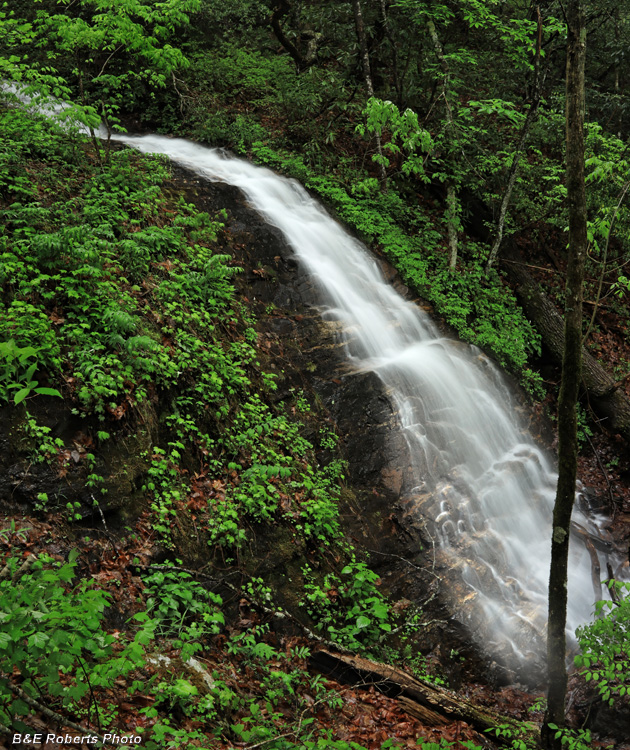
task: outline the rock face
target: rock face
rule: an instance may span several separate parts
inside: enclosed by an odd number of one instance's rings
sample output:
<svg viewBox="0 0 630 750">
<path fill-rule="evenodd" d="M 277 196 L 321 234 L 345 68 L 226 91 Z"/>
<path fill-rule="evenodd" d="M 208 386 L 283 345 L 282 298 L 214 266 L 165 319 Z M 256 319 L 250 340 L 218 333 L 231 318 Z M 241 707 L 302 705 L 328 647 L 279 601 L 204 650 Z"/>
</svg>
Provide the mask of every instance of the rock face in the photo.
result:
<svg viewBox="0 0 630 750">
<path fill-rule="evenodd" d="M 432 543 L 421 522 L 410 523 L 405 500 L 411 489 L 408 448 L 381 379 L 373 372 L 353 372 L 345 355 L 338 323 L 321 320 L 317 290 L 298 264 L 280 234 L 249 207 L 237 189 L 221 184 L 209 184 L 175 167 L 175 183 L 197 207 L 213 215 L 223 209 L 227 210 L 225 251 L 236 251 L 244 272 L 235 279 L 243 300 L 256 312 L 263 370 L 278 373 L 278 388 L 272 397 L 278 401 L 293 399 L 295 390 L 303 390 L 317 413 L 310 424 L 314 434 L 324 422 L 340 437 L 341 451 L 348 465 L 340 512 L 349 535 L 370 554 L 370 566 L 379 572 L 385 586 L 410 606 L 412 601 L 424 607 L 424 618 L 434 624 L 418 626 L 418 647 L 442 660 L 447 671 L 452 660 L 455 683 L 462 672 L 461 655 L 467 653 L 466 669 L 478 675 L 482 665 L 464 646 L 468 639 L 462 627 L 452 622 L 439 602 L 439 567 Z M 160 439 L 160 405 L 156 397 L 148 400 L 125 433 L 123 429 L 117 439 L 95 446 L 89 437 L 100 428 L 70 414 L 69 407 L 56 399 L 37 398 L 30 409 L 38 424 L 49 430 L 44 436 L 34 428 L 30 431 L 26 413 L 18 409 L 0 409 L 0 511 L 32 510 L 38 503 L 63 509 L 70 502 L 87 525 L 100 528 L 105 519 L 111 532 L 131 524 L 146 507 L 142 490 L 148 465 L 143 454 Z M 299 579 L 305 559 L 285 530 L 261 530 L 249 552 L 255 573 L 278 585 L 280 604 L 291 608 L 297 605 L 285 577 Z M 44 457 L 46 441 L 58 439 L 65 445 L 51 464 L 36 458 Z M 385 276 L 402 292 L 408 294 L 391 266 L 380 260 Z M 97 494 L 86 482 L 90 473 L 101 475 L 106 494 Z M 200 562 L 206 548 L 185 552 L 190 561 Z M 323 466 L 335 457 L 331 451 L 322 450 L 317 458 Z M 181 519 L 182 537 L 186 535 L 187 519 Z"/>
<path fill-rule="evenodd" d="M 235 245 L 241 248 L 238 259 L 246 271 L 236 279 L 242 294 L 254 305 L 259 319 L 258 329 L 269 354 L 264 366 L 282 374 L 275 396 L 279 401 L 292 395 L 293 389 L 301 389 L 321 408 L 320 417 L 330 421 L 340 438 L 343 454 L 348 463 L 342 509 L 345 527 L 358 545 L 370 552 L 370 566 L 380 573 L 385 586 L 399 599 L 422 606 L 417 638 L 418 648 L 438 658 L 454 686 L 467 674 L 479 677 L 481 673 L 501 682 L 511 682 L 514 676 L 495 664 L 489 666 L 471 649 L 470 638 L 463 626 L 452 620 L 443 602 L 454 602 L 440 592 L 441 577 L 446 572 L 447 562 L 441 562 L 430 533 L 419 514 L 408 514 L 414 500 L 408 447 L 382 381 L 374 372 L 353 372 L 346 357 L 339 323 L 321 319 L 317 290 L 294 258 L 279 232 L 268 225 L 249 207 L 237 189 L 221 184 L 205 184 L 193 197 L 199 207 L 212 213 L 222 207 L 228 210 L 227 228 Z M 389 264 L 381 258 L 379 262 L 384 275 L 404 296 L 411 296 Z M 200 180 L 177 171 L 187 185 L 202 185 Z M 330 457 L 322 455 L 319 462 L 326 463 Z"/>
<path fill-rule="evenodd" d="M 137 420 L 134 432 L 127 431 L 117 443 L 109 443 L 97 448 L 89 434 L 101 429 L 99 425 L 72 415 L 68 404 L 51 397 L 38 397 L 27 407 L 0 407 L 0 509 L 8 513 L 41 507 L 49 510 L 64 508 L 70 503 L 86 522 L 93 516 L 101 524 L 101 513 L 106 513 L 115 525 L 139 513 L 142 507 L 139 490 L 148 465 L 142 455 L 153 443 L 157 434 L 157 415 L 153 403 L 146 403 L 138 407 L 141 418 Z M 105 480 L 96 489 L 88 486 L 87 479 L 89 474 L 97 474 Z M 100 494 L 101 485 L 108 492 Z M 100 505 L 100 511 L 95 504 L 95 498 Z M 57 444 L 65 447 L 58 451 Z"/>
</svg>

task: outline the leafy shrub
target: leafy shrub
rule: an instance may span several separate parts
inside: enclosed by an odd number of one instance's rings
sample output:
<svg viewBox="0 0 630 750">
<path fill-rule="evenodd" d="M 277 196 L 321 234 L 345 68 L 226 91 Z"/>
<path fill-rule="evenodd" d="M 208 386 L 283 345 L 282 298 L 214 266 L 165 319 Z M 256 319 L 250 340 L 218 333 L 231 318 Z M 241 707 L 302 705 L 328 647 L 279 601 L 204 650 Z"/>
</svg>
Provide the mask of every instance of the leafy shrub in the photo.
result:
<svg viewBox="0 0 630 750">
<path fill-rule="evenodd" d="M 21 559 L 8 558 L 0 583 L 0 671 L 5 675 L 12 675 L 17 671 L 21 676 L 21 689 L 31 697 L 40 700 L 43 693 L 52 704 L 59 701 L 65 706 L 76 704 L 90 691 L 110 686 L 116 679 L 144 664 L 144 647 L 153 637 L 153 624 L 144 616 L 136 616 L 143 624 L 132 641 L 115 652 L 116 638 L 101 627 L 104 612 L 109 603 L 109 595 L 92 587 L 91 583 L 85 580 L 73 586 L 77 553 L 71 553 L 68 563 L 60 564 L 44 554 L 34 560 L 28 570 Z M 13 693 L 8 682 L 3 679 L 0 683 L 0 722 L 6 726 L 13 726 L 13 715 L 28 716 L 29 706 Z"/>
<path fill-rule="evenodd" d="M 11 392 L 15 391 L 13 400 L 16 405 L 20 403 L 32 393 L 62 397 L 60 393 L 55 389 L 44 387 L 38 387 L 38 381 L 32 379 L 39 365 L 38 359 L 33 360 L 38 354 L 39 350 L 32 347 L 25 347 L 21 348 L 16 345 L 13 339 L 5 342 L 0 342 L 0 400 L 9 401 Z"/>
<path fill-rule="evenodd" d="M 143 578 L 149 596 L 146 603 L 146 610 L 155 620 L 157 634 L 163 637 L 174 639 L 174 645 L 182 649 L 181 656 L 184 661 L 202 647 L 199 641 L 218 633 L 225 620 L 220 610 L 222 603 L 221 597 L 205 589 L 188 574 L 184 571 L 169 570 L 166 562 L 163 570 L 159 569 Z"/>
<path fill-rule="evenodd" d="M 575 658 L 575 665 L 579 668 L 587 681 L 592 681 L 603 700 L 612 705 L 616 698 L 621 698 L 630 694 L 630 657 L 627 646 L 630 639 L 630 584 L 612 580 L 607 585 L 615 594 L 616 601 L 602 600 L 595 604 L 595 619 L 592 623 L 578 627 L 576 633 L 581 651 Z"/>
<path fill-rule="evenodd" d="M 341 578 L 335 574 L 328 574 L 321 585 L 315 581 L 311 570 L 307 565 L 303 570 L 305 580 L 304 589 L 306 593 L 303 604 L 311 617 L 316 621 L 318 630 L 326 629 L 330 638 L 354 650 L 363 651 L 375 646 L 391 628 L 389 606 L 376 585 L 380 577 L 365 564 L 354 559 L 341 570 Z"/>
</svg>

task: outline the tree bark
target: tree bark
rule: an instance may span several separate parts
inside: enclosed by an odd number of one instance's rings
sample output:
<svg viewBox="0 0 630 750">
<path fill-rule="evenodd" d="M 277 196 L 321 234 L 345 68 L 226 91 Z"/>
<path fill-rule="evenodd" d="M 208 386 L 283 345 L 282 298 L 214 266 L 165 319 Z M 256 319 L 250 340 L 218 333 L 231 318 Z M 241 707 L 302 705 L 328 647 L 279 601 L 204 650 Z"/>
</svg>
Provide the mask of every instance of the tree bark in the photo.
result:
<svg viewBox="0 0 630 750">
<path fill-rule="evenodd" d="M 464 721 L 479 732 L 507 725 L 515 730 L 523 725 L 513 719 L 500 714 L 486 707 L 476 705 L 441 687 L 422 681 L 395 667 L 353 655 L 340 654 L 326 649 L 321 649 L 314 652 L 309 659 L 310 666 L 339 681 L 351 684 L 374 685 L 380 692 L 397 699 L 407 713 L 414 716 L 428 726 L 442 726 L 455 721 Z M 493 738 L 493 741 L 502 742 L 501 738 Z"/>
<path fill-rule="evenodd" d="M 506 262 L 503 267 L 514 284 L 516 293 L 525 312 L 541 335 L 545 346 L 555 361 L 562 362 L 565 341 L 564 322 L 554 305 L 527 271 L 517 255 L 512 251 L 505 251 L 504 256 Z M 630 445 L 630 400 L 615 379 L 607 372 L 587 350 L 582 348 L 582 361 L 581 382 L 590 406 L 601 422 L 610 432 L 620 434 Z"/>
<path fill-rule="evenodd" d="M 446 184 L 447 190 L 447 206 L 446 217 L 449 252 L 449 268 L 453 271 L 456 267 L 458 252 L 458 243 L 459 217 L 461 210 L 457 196 L 457 192 L 452 180 L 448 180 Z M 442 69 L 442 93 L 444 101 L 447 122 L 452 133 L 454 122 L 453 114 L 448 97 L 448 83 L 450 75 L 450 69 L 447 61 L 433 21 L 430 18 L 427 22 L 427 28 L 432 41 L 435 53 Z"/>
<path fill-rule="evenodd" d="M 306 70 L 314 64 L 316 60 L 317 48 L 318 34 L 313 35 L 309 44 L 306 56 L 302 55 L 298 49 L 285 34 L 281 24 L 281 19 L 290 12 L 291 6 L 288 0 L 278 0 L 271 17 L 271 24 L 276 37 L 284 48 L 294 60 L 299 72 Z"/>
<path fill-rule="evenodd" d="M 360 0 L 352 0 L 356 32 L 360 50 L 361 61 L 363 76 L 367 93 L 370 98 L 374 97 L 374 90 L 371 72 L 365 27 Z M 383 155 L 380 134 L 376 134 L 375 137 L 376 148 L 379 159 L 377 166 L 381 189 L 385 192 L 387 189 L 387 177 L 385 167 L 383 161 Z"/>
<path fill-rule="evenodd" d="M 456 268 L 458 253 L 458 224 L 457 219 L 459 212 L 459 204 L 455 188 L 450 181 L 447 185 L 447 198 L 446 200 L 447 210 L 446 214 L 447 218 L 447 228 L 449 252 L 449 268 L 454 271 Z"/>
<path fill-rule="evenodd" d="M 386 0 L 379 0 L 382 22 L 385 35 L 390 44 L 392 57 L 392 74 L 394 86 L 397 96 L 397 102 L 400 110 L 402 106 L 403 97 L 398 72 L 398 59 L 397 46 L 391 32 L 386 4 Z"/>
<path fill-rule="evenodd" d="M 549 724 L 561 727 L 565 726 L 565 703 L 567 682 L 566 659 L 566 638 L 567 574 L 571 515 L 575 497 L 578 447 L 577 432 L 577 406 L 581 376 L 582 356 L 582 313 L 584 266 L 587 249 L 587 217 L 584 172 L 584 74 L 586 43 L 586 33 L 581 0 L 570 0 L 567 4 L 566 130 L 566 177 L 569 220 L 569 239 L 562 374 L 558 411 L 558 453 L 559 475 L 553 517 L 547 636 L 548 690 L 548 703 L 541 734 L 544 745 L 550 750 L 561 749 L 561 741 L 555 737 L 556 731 Z"/>
</svg>

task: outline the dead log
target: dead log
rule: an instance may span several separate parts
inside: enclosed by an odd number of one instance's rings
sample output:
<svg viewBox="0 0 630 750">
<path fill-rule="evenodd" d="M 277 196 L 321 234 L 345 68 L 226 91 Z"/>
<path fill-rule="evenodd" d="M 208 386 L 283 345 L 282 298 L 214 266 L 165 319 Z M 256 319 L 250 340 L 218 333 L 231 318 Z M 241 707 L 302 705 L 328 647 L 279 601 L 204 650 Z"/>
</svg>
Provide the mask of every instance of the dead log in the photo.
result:
<svg viewBox="0 0 630 750">
<path fill-rule="evenodd" d="M 541 335 L 545 346 L 556 362 L 561 363 L 564 344 L 564 325 L 562 316 L 531 275 L 527 271 L 514 250 L 504 256 L 507 262 L 502 266 L 513 283 L 521 304 L 527 315 Z M 588 399 L 588 403 L 602 423 L 610 432 L 619 434 L 630 443 L 630 400 L 618 383 L 596 360 L 587 350 L 583 348 L 582 357 L 582 383 Z"/>
<path fill-rule="evenodd" d="M 478 706 L 437 685 L 422 681 L 395 667 L 354 655 L 340 654 L 323 648 L 312 653 L 309 659 L 309 666 L 340 682 L 357 685 L 372 685 L 388 697 L 396 698 L 406 711 L 428 726 L 440 726 L 457 721 L 463 721 L 481 733 L 499 726 L 507 725 L 515 730 L 523 729 L 522 723 L 493 711 L 485 707 Z M 491 735 L 494 742 L 502 742 L 501 738 Z"/>
</svg>

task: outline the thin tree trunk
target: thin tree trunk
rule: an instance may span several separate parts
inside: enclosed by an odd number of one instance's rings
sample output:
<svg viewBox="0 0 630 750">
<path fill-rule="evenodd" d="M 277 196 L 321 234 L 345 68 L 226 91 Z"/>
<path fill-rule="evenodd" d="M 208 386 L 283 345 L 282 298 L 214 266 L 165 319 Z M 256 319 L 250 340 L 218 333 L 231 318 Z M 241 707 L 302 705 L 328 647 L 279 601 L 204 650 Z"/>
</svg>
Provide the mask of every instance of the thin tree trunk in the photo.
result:
<svg viewBox="0 0 630 750">
<path fill-rule="evenodd" d="M 362 68 L 365 85 L 367 93 L 370 98 L 374 97 L 374 90 L 371 72 L 365 27 L 360 0 L 352 0 L 357 38 L 359 44 Z M 387 177 L 383 159 L 383 156 L 380 133 L 375 135 L 376 148 L 379 159 L 377 166 L 381 188 L 384 192 L 387 190 Z"/>
<path fill-rule="evenodd" d="M 586 43 L 586 31 L 581 0 L 569 0 L 567 8 L 566 127 L 566 166 L 567 200 L 569 216 L 569 241 L 565 312 L 565 342 L 558 410 L 558 452 L 559 474 L 553 517 L 547 639 L 548 681 L 548 703 L 541 735 L 546 748 L 555 750 L 561 747 L 560 739 L 555 738 L 556 731 L 548 725 L 562 727 L 565 723 L 565 703 L 567 682 L 566 659 L 566 634 L 567 578 L 570 520 L 575 497 L 578 446 L 576 410 L 581 374 L 582 334 L 582 310 L 584 267 L 587 248 L 587 219 L 584 174 L 584 74 Z"/>
<path fill-rule="evenodd" d="M 623 186 L 621 194 L 612 216 L 607 232 L 603 255 L 601 262 L 601 271 L 598 283 L 598 288 L 592 313 L 584 338 L 585 343 L 593 328 L 601 299 L 604 276 L 607 270 L 608 258 L 608 252 L 613 225 L 617 217 L 626 194 L 630 186 L 630 181 Z"/>
<path fill-rule="evenodd" d="M 486 264 L 486 270 L 489 270 L 496 260 L 502 242 L 507 211 L 516 179 L 517 170 L 522 154 L 525 142 L 531 126 L 535 121 L 537 117 L 541 97 L 542 85 L 540 70 L 541 47 L 542 37 L 542 22 L 539 5 L 536 8 L 538 24 L 536 53 L 534 65 L 534 77 L 532 98 L 527 116 L 523 125 L 517 146 L 511 162 L 506 189 L 501 204 L 495 239 Z"/>
<path fill-rule="evenodd" d="M 457 261 L 458 251 L 458 221 L 457 221 L 459 205 L 455 189 L 452 183 L 449 182 L 447 188 L 447 214 L 446 212 L 449 253 L 449 269 L 455 270 Z"/>
<path fill-rule="evenodd" d="M 449 251 L 449 266 L 453 271 L 456 267 L 458 251 L 459 205 L 454 184 L 449 180 L 446 185 L 447 189 L 447 206 L 446 217 Z M 444 100 L 446 117 L 449 128 L 453 129 L 454 121 L 452 111 L 448 97 L 447 86 L 450 75 L 450 69 L 447 61 L 433 21 L 429 19 L 427 23 L 427 28 L 432 41 L 435 53 L 443 72 L 442 85 L 442 93 Z"/>
<path fill-rule="evenodd" d="M 402 105 L 402 91 L 398 74 L 398 55 L 395 41 L 392 36 L 386 4 L 386 0 L 379 0 L 383 26 L 386 37 L 390 43 L 392 56 L 392 68 L 393 80 L 397 95 L 397 100 L 399 104 L 399 109 Z"/>
<path fill-rule="evenodd" d="M 620 58 L 617 54 L 615 66 L 615 80 L 614 85 L 616 104 L 616 108 L 618 113 L 617 130 L 618 139 L 622 137 L 622 109 L 619 102 L 620 86 Z M 620 23 L 621 15 L 619 5 L 615 11 L 615 38 L 617 45 L 619 45 L 620 35 Z"/>
<path fill-rule="evenodd" d="M 98 162 L 100 167 L 103 168 L 103 161 L 99 142 L 96 136 L 96 134 L 91 124 L 89 124 L 88 129 Z M 79 89 L 81 101 L 85 107 L 86 103 L 82 70 L 80 63 L 78 61 L 77 65 L 79 77 Z"/>
</svg>

